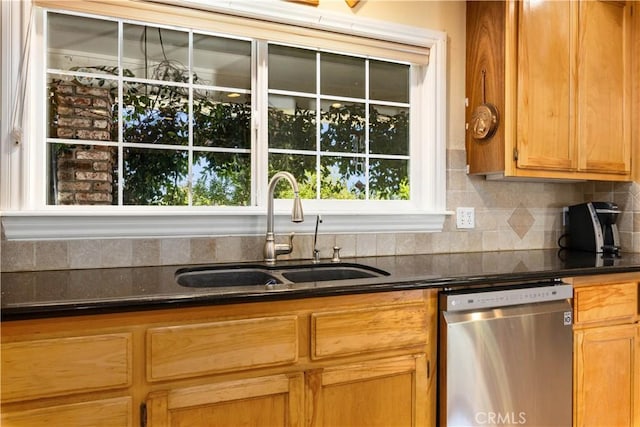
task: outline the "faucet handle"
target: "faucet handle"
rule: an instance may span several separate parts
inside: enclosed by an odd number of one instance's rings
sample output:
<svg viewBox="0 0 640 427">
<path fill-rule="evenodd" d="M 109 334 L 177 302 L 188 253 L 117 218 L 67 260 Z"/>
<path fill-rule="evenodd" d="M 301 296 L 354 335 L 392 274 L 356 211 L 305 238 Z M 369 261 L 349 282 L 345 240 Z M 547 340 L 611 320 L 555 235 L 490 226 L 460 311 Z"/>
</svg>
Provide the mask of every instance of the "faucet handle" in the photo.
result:
<svg viewBox="0 0 640 427">
<path fill-rule="evenodd" d="M 281 255 L 290 254 L 293 250 L 293 240 L 295 233 L 291 232 L 289 236 L 289 242 L 287 243 L 278 243 L 274 244 L 275 251 L 275 255 Z"/>
<path fill-rule="evenodd" d="M 331 261 L 335 263 L 341 262 L 340 256 L 339 252 L 341 248 L 337 246 L 334 246 L 333 249 L 333 256 Z"/>
</svg>

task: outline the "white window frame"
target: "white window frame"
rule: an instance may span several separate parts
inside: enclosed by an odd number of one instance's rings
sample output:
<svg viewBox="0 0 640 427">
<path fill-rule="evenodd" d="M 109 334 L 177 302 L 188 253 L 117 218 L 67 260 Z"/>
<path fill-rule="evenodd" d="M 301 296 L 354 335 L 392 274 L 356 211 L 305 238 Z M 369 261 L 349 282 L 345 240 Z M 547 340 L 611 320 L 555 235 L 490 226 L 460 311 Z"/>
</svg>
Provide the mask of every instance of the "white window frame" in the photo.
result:
<svg viewBox="0 0 640 427">
<path fill-rule="evenodd" d="M 429 47 L 429 63 L 423 76 L 412 75 L 412 84 L 424 93 L 432 95 L 411 99 L 411 125 L 423 138 L 422 142 L 412 138 L 410 150 L 412 163 L 411 172 L 411 201 L 346 201 L 323 203 L 302 201 L 308 221 L 293 225 L 289 220 L 291 201 L 281 200 L 276 203 L 276 232 L 312 233 L 315 222 L 309 219 L 316 214 L 323 214 L 322 233 L 407 232 L 441 231 L 445 217 L 446 177 L 445 172 L 446 124 L 446 33 L 322 11 L 286 2 L 262 1 L 258 12 L 253 0 L 237 0 L 213 5 L 205 0 L 160 0 L 177 6 L 205 8 L 212 11 L 352 34 Z M 10 113 L 15 96 L 2 96 L 2 152 L 0 156 L 2 225 L 6 239 L 30 240 L 89 238 L 123 238 L 231 235 L 257 235 L 265 233 L 267 179 L 259 179 L 256 186 L 257 206 L 238 207 L 56 206 L 45 206 L 45 157 L 41 148 L 44 137 L 40 122 L 31 118 L 42 117 L 46 110 L 43 102 L 26 102 L 23 138 L 18 143 L 11 137 Z M 15 27 L 29 19 L 24 17 L 26 8 L 8 7 L 2 1 L 2 72 L 10 78 L 3 79 L 3 94 L 14 95 L 19 84 L 19 71 L 15 64 L 20 60 L 21 49 L 16 47 L 17 33 L 23 41 L 25 30 Z M 41 54 L 30 58 L 30 77 L 25 100 L 44 92 L 44 49 L 38 37 L 31 36 L 30 50 Z M 266 177 L 266 160 L 260 160 L 253 176 Z M 256 119 L 255 125 L 258 132 L 266 133 L 267 129 L 263 119 Z M 259 159 L 268 158 L 258 150 L 268 150 L 264 147 L 255 147 Z M 263 97 L 267 89 L 257 87 L 255 92 Z"/>
</svg>

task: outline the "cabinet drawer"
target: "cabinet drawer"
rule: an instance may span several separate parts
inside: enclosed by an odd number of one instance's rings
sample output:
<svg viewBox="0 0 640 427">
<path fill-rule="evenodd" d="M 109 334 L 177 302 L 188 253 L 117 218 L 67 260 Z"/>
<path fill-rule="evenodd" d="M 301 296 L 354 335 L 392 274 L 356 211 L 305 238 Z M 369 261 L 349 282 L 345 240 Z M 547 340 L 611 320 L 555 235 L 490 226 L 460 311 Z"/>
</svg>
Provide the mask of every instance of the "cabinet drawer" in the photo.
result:
<svg viewBox="0 0 640 427">
<path fill-rule="evenodd" d="M 598 322 L 611 321 L 623 321 L 625 320 L 634 321 L 638 313 L 638 284 L 634 282 L 616 284 L 576 287 L 574 291 L 575 317 L 575 324 L 578 325 Z"/>
<path fill-rule="evenodd" d="M 214 322 L 202 324 L 152 328 L 147 331 L 147 377 L 150 382 L 168 379 L 181 378 L 260 367 L 289 364 L 297 361 L 298 353 L 298 316 L 291 315 L 240 320 Z"/>
<path fill-rule="evenodd" d="M 64 405 L 60 405 L 38 409 L 3 413 L 1 419 L 3 425 L 10 427 L 49 427 L 62 426 L 85 427 L 132 427 L 132 399 L 128 397 L 121 397 Z"/>
<path fill-rule="evenodd" d="M 22 400 L 125 387 L 131 385 L 132 371 L 132 336 L 128 333 L 102 335 L 3 343 L 2 348 L 2 402 Z"/>
<path fill-rule="evenodd" d="M 312 359 L 318 359 L 328 357 L 395 349 L 417 345 L 426 344 L 427 340 L 426 310 L 424 304 L 419 303 L 410 305 L 379 307 L 365 309 L 312 313 Z"/>
</svg>

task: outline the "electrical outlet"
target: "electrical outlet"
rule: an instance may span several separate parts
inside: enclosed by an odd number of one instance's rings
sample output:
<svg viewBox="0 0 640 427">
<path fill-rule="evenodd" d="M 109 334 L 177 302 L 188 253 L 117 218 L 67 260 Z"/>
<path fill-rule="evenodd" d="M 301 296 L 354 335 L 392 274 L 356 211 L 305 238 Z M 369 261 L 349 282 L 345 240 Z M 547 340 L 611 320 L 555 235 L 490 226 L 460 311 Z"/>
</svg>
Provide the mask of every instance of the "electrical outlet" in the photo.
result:
<svg viewBox="0 0 640 427">
<path fill-rule="evenodd" d="M 459 229 L 465 228 L 469 229 L 475 228 L 475 209 L 472 207 L 458 207 L 456 210 L 456 224 Z"/>
</svg>

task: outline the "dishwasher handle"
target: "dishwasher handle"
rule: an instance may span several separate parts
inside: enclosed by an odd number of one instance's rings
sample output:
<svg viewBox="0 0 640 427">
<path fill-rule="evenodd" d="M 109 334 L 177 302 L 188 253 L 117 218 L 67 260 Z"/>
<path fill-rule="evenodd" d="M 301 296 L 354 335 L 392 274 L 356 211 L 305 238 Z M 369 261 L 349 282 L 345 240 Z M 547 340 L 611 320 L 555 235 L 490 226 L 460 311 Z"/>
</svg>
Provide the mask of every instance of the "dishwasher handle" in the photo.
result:
<svg viewBox="0 0 640 427">
<path fill-rule="evenodd" d="M 513 287 L 503 288 L 491 288 L 480 291 L 471 292 L 462 292 L 460 291 L 443 294 L 444 302 L 443 310 L 450 312 L 485 309 L 543 302 L 569 299 L 573 299 L 573 286 L 569 284 L 547 285 L 541 286 Z"/>
<path fill-rule="evenodd" d="M 520 318 L 524 321 L 525 319 L 547 314 L 552 313 L 558 313 L 562 315 L 557 322 L 562 322 L 557 326 L 572 326 L 573 322 L 572 306 L 569 300 L 560 300 L 558 301 L 550 301 L 531 304 L 527 304 L 495 308 L 472 311 L 443 312 L 442 315 L 447 326 L 451 326 L 465 323 L 487 321 L 499 319 Z"/>
</svg>

